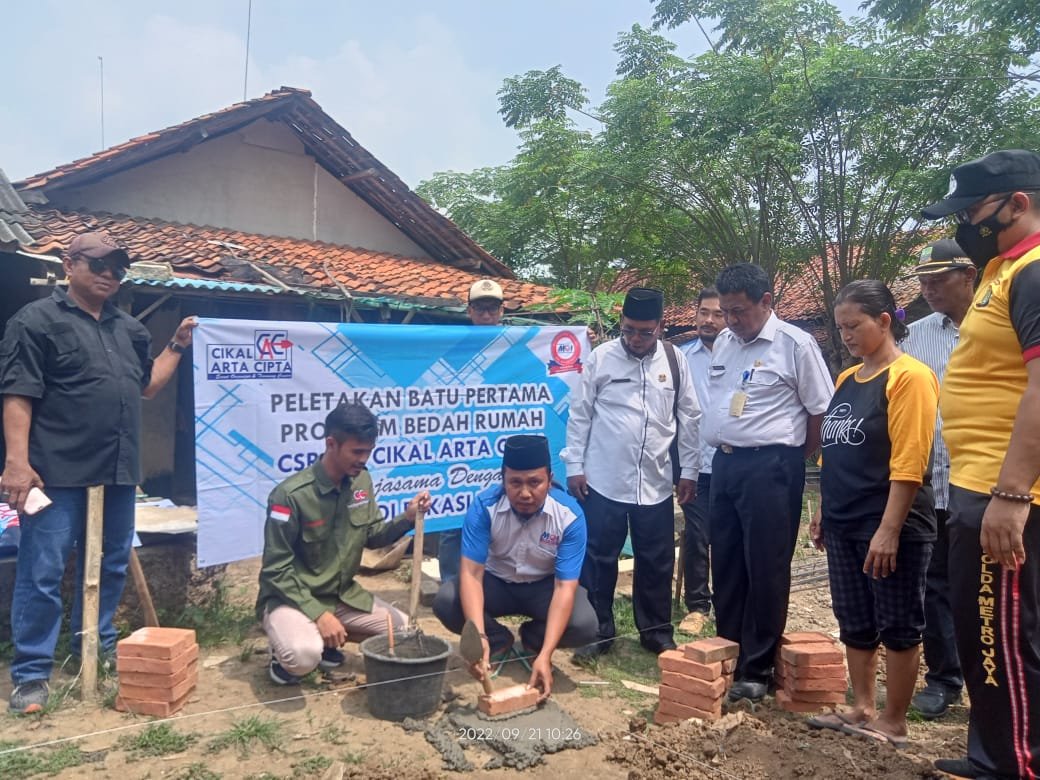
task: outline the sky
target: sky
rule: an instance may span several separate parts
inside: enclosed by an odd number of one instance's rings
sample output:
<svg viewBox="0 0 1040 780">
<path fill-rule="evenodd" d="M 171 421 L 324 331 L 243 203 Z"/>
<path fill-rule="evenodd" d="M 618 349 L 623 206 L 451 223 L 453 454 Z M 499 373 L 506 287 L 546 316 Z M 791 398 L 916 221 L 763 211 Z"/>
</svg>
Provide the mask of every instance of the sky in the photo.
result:
<svg viewBox="0 0 1040 780">
<path fill-rule="evenodd" d="M 247 94 L 251 99 L 283 85 L 309 89 L 322 108 L 412 187 L 440 170 L 465 171 L 506 162 L 516 153 L 517 135 L 501 123 L 496 94 L 505 78 L 557 65 L 587 87 L 592 105 L 600 103 L 616 69 L 616 36 L 636 23 L 649 27 L 652 11 L 650 0 L 443 0 L 437 3 L 394 0 L 386 1 L 252 0 Z M 100 56 L 103 60 L 105 147 L 229 106 L 243 98 L 248 0 L 181 0 L 172 3 L 141 0 L 37 0 L 10 4 L 4 10 L 5 44 L 0 50 L 0 167 L 15 181 L 101 150 L 102 144 Z M 695 24 L 667 32 L 683 57 L 698 54 L 708 46 Z"/>
</svg>

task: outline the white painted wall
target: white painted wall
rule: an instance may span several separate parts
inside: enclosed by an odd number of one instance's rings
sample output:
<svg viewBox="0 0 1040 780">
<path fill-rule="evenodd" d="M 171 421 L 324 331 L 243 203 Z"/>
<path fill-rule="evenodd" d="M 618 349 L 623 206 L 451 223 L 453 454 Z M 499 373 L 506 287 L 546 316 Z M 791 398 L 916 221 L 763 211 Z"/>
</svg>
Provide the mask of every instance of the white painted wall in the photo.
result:
<svg viewBox="0 0 1040 780">
<path fill-rule="evenodd" d="M 173 154 L 82 188 L 55 192 L 48 197 L 58 206 L 76 210 L 113 212 L 183 223 L 228 228 L 253 233 L 322 241 L 415 257 L 428 257 L 425 251 L 318 165 L 287 126 L 260 119 L 240 131 L 199 143 L 187 152 Z"/>
</svg>

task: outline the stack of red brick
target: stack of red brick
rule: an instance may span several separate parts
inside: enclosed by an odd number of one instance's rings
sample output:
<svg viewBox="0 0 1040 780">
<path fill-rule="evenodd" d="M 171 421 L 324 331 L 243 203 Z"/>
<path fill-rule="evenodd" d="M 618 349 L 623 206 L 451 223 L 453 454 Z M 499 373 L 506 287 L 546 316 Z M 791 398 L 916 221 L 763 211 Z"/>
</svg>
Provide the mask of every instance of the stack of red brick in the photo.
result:
<svg viewBox="0 0 1040 780">
<path fill-rule="evenodd" d="M 817 712 L 824 708 L 844 703 L 848 686 L 843 654 L 837 642 L 827 635 L 816 632 L 798 632 L 782 635 L 775 665 L 776 686 L 776 700 L 781 709 L 790 712 Z"/>
<path fill-rule="evenodd" d="M 659 704 L 654 720 L 659 725 L 695 718 L 715 720 L 721 717 L 723 700 L 732 683 L 739 647 L 736 643 L 717 637 L 698 640 L 684 645 L 676 650 L 666 651 L 657 656 L 662 679 L 659 689 Z"/>
<path fill-rule="evenodd" d="M 145 627 L 117 643 L 116 667 L 119 677 L 119 690 L 115 705 L 117 710 L 160 717 L 166 717 L 179 711 L 184 705 L 196 686 L 198 678 L 198 647 L 194 630 L 173 628 Z"/>
</svg>

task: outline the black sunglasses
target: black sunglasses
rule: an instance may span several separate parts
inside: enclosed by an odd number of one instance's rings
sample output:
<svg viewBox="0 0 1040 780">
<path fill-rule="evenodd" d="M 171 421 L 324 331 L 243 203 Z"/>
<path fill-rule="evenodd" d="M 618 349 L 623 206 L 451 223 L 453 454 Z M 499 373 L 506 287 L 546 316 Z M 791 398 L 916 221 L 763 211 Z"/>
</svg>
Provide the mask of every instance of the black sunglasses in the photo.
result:
<svg viewBox="0 0 1040 780">
<path fill-rule="evenodd" d="M 125 265 L 119 264 L 113 264 L 105 262 L 104 258 L 80 258 L 87 261 L 89 270 L 96 275 L 102 275 L 106 270 L 109 271 L 117 282 L 121 282 L 127 275 L 128 269 Z"/>
</svg>

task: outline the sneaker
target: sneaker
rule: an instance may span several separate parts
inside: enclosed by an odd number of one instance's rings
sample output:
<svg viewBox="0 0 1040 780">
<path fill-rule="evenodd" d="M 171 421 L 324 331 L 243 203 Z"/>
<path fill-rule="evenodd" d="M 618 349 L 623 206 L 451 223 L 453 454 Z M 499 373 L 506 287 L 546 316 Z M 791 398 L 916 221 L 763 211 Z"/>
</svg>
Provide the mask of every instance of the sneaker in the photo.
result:
<svg viewBox="0 0 1040 780">
<path fill-rule="evenodd" d="M 706 613 L 698 611 L 692 611 L 683 618 L 678 627 L 678 630 L 693 635 L 699 635 L 703 630 L 708 616 Z"/>
<path fill-rule="evenodd" d="M 12 692 L 9 702 L 9 712 L 17 714 L 30 714 L 42 712 L 46 706 L 49 698 L 49 689 L 47 680 L 34 680 L 16 686 Z"/>
<path fill-rule="evenodd" d="M 269 676 L 272 681 L 279 685 L 298 685 L 300 682 L 300 678 L 289 673 L 276 661 L 272 659 L 269 665 Z"/>
<path fill-rule="evenodd" d="M 950 705 L 958 703 L 961 698 L 961 691 L 939 686 L 929 685 L 917 693 L 912 700 L 912 705 L 925 719 L 930 720 L 939 718 L 946 714 Z"/>
<path fill-rule="evenodd" d="M 949 775 L 961 778 L 978 778 L 983 774 L 972 763 L 968 758 L 940 758 L 932 762 L 936 769 Z"/>
<path fill-rule="evenodd" d="M 324 648 L 321 660 L 318 667 L 325 671 L 331 671 L 341 666 L 346 660 L 345 654 L 341 651 L 335 648 Z"/>
</svg>

